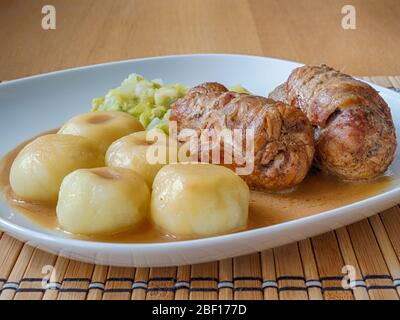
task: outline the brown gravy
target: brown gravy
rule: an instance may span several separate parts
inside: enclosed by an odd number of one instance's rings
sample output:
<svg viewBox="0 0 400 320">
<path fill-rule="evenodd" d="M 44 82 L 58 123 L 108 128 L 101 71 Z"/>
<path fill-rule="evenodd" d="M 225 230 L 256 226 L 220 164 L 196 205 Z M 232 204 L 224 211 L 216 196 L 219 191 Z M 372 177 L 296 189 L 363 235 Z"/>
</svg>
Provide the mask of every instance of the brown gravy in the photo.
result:
<svg viewBox="0 0 400 320">
<path fill-rule="evenodd" d="M 251 192 L 249 217 L 248 224 L 245 230 L 253 229 L 285 222 L 312 215 L 359 201 L 378 194 L 385 191 L 400 180 L 400 164 L 395 160 L 391 170 L 381 177 L 372 181 L 362 182 L 346 182 L 327 175 L 315 169 L 311 170 L 303 182 L 291 191 L 276 193 Z M 0 191 L 8 205 L 43 227 L 53 230 L 59 230 L 54 207 L 24 202 L 18 199 L 12 192 L 9 181 L 9 174 L 12 163 L 19 152 L 24 146 L 34 139 L 34 138 L 18 146 L 3 158 L 0 164 Z M 153 225 L 148 220 L 135 230 L 111 235 L 94 236 L 70 235 L 72 238 L 92 241 L 126 243 L 152 243 L 184 240 L 187 238 L 180 238 L 167 234 Z M 56 129 L 41 134 L 56 133 Z"/>
</svg>

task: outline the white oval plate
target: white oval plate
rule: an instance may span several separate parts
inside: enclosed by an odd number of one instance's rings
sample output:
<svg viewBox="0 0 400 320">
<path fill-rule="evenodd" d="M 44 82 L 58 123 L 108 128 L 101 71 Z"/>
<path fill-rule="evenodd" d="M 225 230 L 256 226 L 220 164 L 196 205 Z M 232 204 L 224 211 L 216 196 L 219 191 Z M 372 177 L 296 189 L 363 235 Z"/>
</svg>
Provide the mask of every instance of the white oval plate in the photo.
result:
<svg viewBox="0 0 400 320">
<path fill-rule="evenodd" d="M 103 95 L 111 88 L 118 86 L 127 75 L 133 72 L 141 74 L 150 79 L 161 78 L 166 83 L 178 82 L 191 86 L 207 81 L 217 81 L 228 85 L 241 84 L 256 94 L 265 95 L 286 79 L 292 70 L 300 64 L 281 60 L 254 56 L 205 54 L 161 57 L 124 61 L 85 67 L 35 76 L 0 84 L 0 154 L 4 155 L 18 144 L 43 131 L 60 126 L 65 121 L 74 115 L 89 111 L 92 98 Z M 61 233 L 44 229 L 33 223 L 17 212 L 0 203 L 0 228 L 17 238 L 34 246 L 58 255 L 91 263 L 124 266 L 165 266 L 198 263 L 237 256 L 278 246 L 322 233 L 352 223 L 400 203 L 400 185 L 394 185 L 390 190 L 365 200 L 308 217 L 280 224 L 238 233 L 196 240 L 167 243 L 141 244 L 124 244 L 91 242 L 71 239 Z M 380 92 L 391 108 L 397 131 L 400 132 L 400 96 L 393 91 L 374 85 Z M 394 167 L 399 168 L 399 157 L 397 153 Z"/>
</svg>

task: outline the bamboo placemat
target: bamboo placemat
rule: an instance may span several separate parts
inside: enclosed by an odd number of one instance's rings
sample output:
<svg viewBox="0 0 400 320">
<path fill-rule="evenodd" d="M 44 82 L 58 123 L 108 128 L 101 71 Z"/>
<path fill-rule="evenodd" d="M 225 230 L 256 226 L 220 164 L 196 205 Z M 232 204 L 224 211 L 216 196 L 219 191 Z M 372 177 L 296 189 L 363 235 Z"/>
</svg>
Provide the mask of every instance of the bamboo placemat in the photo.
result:
<svg viewBox="0 0 400 320">
<path fill-rule="evenodd" d="M 110 267 L 83 263 L 55 256 L 31 247 L 16 240 L 0 231 L 0 300 L 39 299 L 47 300 L 60 299 L 96 300 L 107 299 L 262 299 L 270 300 L 281 299 L 400 299 L 400 207 L 397 206 L 370 218 L 325 234 L 281 247 L 241 257 L 196 265 L 162 268 L 132 268 Z M 365 79 L 382 85 L 400 91 L 400 76 L 394 77 L 370 77 Z M 354 288 L 346 289 L 342 286 L 344 265 L 354 269 L 356 282 Z M 57 272 L 49 282 L 42 278 L 53 268 Z"/>
</svg>

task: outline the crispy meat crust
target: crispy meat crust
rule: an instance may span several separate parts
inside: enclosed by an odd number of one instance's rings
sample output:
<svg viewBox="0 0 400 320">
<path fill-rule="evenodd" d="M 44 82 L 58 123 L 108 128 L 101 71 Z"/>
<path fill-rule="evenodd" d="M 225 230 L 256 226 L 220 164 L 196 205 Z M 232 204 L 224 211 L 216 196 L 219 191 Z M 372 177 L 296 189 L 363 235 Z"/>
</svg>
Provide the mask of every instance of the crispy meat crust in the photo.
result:
<svg viewBox="0 0 400 320">
<path fill-rule="evenodd" d="M 395 130 L 390 111 L 386 103 L 376 90 L 367 84 L 335 70 L 325 65 L 318 66 L 306 66 L 295 69 L 291 74 L 286 82 L 275 89 L 268 97 L 300 108 L 305 113 L 315 128 L 316 151 L 315 156 L 315 162 L 317 166 L 326 171 L 343 179 L 350 180 L 358 180 L 375 178 L 385 172 L 393 160 L 397 144 Z"/>
<path fill-rule="evenodd" d="M 241 176 L 252 189 L 275 191 L 290 188 L 301 182 L 306 175 L 312 163 L 314 151 L 313 129 L 306 116 L 297 108 L 259 96 L 229 92 L 223 85 L 216 83 L 204 83 L 190 90 L 187 95 L 173 104 L 170 120 L 177 122 L 178 131 L 187 128 L 199 130 L 204 129 L 218 130 L 227 129 L 253 129 L 255 138 L 254 145 L 254 171 L 249 175 Z M 235 169 L 240 165 L 235 163 L 225 166 Z M 245 137 L 243 133 L 243 142 Z"/>
</svg>

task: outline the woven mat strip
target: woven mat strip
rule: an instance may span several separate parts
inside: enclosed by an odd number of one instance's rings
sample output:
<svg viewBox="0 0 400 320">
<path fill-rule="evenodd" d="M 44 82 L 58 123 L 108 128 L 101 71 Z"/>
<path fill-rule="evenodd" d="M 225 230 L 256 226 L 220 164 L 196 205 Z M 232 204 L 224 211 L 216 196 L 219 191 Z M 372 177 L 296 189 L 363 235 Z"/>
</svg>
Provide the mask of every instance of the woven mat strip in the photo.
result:
<svg viewBox="0 0 400 320">
<path fill-rule="evenodd" d="M 398 295 L 400 296 L 400 273 L 399 252 L 395 247 L 398 246 L 400 238 L 399 236 L 400 224 L 400 211 L 399 207 L 395 207 L 380 214 L 375 217 L 370 218 L 373 227 L 386 263 L 387 265 Z"/>
<path fill-rule="evenodd" d="M 176 290 L 175 291 L 175 299 L 178 300 L 188 300 L 189 298 L 190 286 L 191 268 L 189 264 L 185 266 L 181 266 L 177 268 L 177 281 L 175 285 Z M 224 270 L 220 266 L 219 270 Z M 221 279 L 221 276 L 218 278 Z"/>
<path fill-rule="evenodd" d="M 190 288 L 190 299 L 197 300 L 205 299 L 216 300 L 218 299 L 218 280 L 219 282 L 218 273 L 218 262 L 210 262 L 207 263 L 192 265 L 191 269 Z"/>
<path fill-rule="evenodd" d="M 353 292 L 344 290 L 341 283 L 343 277 L 342 270 L 344 263 L 342 255 L 340 251 L 335 232 L 330 232 L 313 238 L 312 241 L 314 252 L 317 262 L 320 278 L 319 278 L 322 287 L 324 298 L 328 300 L 335 299 L 353 299 Z"/>
<path fill-rule="evenodd" d="M 276 268 L 275 264 L 274 253 L 272 249 L 263 251 L 260 255 L 261 259 L 261 263 L 263 282 L 262 286 L 265 300 L 275 300 L 279 299 L 278 292 L 278 288 L 276 276 Z"/>
<path fill-rule="evenodd" d="M 263 293 L 262 284 L 263 282 L 261 266 L 261 261 L 262 257 L 257 253 L 252 254 L 236 258 L 233 259 L 233 271 L 234 299 L 263 299 Z"/>
<path fill-rule="evenodd" d="M 65 258 L 61 257 L 57 257 L 53 270 L 47 270 L 47 275 L 49 280 L 47 281 L 46 290 L 43 296 L 43 300 L 56 300 L 58 297 L 59 290 L 63 281 L 67 268 L 69 264 L 69 260 Z"/>
<path fill-rule="evenodd" d="M 394 288 L 391 288 L 393 282 L 376 238 L 369 222 L 369 220 L 364 220 L 348 227 L 349 233 L 360 267 L 363 278 L 367 285 L 369 294 L 371 299 L 399 299 Z"/>
<path fill-rule="evenodd" d="M 319 274 L 318 269 L 315 258 L 312 245 L 310 239 L 306 239 L 298 242 L 302 262 L 305 279 L 305 283 L 307 288 L 308 296 L 310 300 L 323 300 L 322 286 L 319 280 Z"/>
<path fill-rule="evenodd" d="M 46 290 L 44 286 L 46 279 L 43 275 L 46 274 L 48 275 L 49 279 L 54 268 L 53 267 L 56 261 L 57 256 L 52 255 L 37 249 L 35 249 L 31 257 L 28 265 L 23 275 L 23 277 L 20 281 L 20 285 L 15 295 L 14 299 L 18 300 L 33 299 L 42 299 L 44 294 Z"/>
<path fill-rule="evenodd" d="M 64 275 L 57 299 L 62 300 L 83 300 L 87 297 L 89 290 L 89 286 L 91 283 L 91 279 L 94 269 L 93 265 L 71 260 L 70 259 L 67 268 Z"/>
<path fill-rule="evenodd" d="M 13 299 L 18 288 L 24 272 L 29 262 L 32 255 L 34 249 L 30 246 L 24 245 L 20 242 L 4 234 L 0 242 L 0 252 L 5 253 L 6 260 L 2 261 L 0 270 L 2 274 L 7 274 L 7 282 L 3 284 L 0 294 L 0 300 L 6 300 Z"/>
<path fill-rule="evenodd" d="M 137 268 L 136 271 L 135 278 L 135 282 L 132 286 L 132 290 L 133 288 L 131 299 L 136 300 L 142 300 L 146 299 L 147 287 L 150 272 L 150 268 Z M 188 266 L 189 268 L 189 273 L 190 271 L 190 266 Z"/>
<path fill-rule="evenodd" d="M 363 280 L 359 278 L 361 274 L 361 269 L 360 269 L 356 255 L 354 251 L 348 231 L 346 226 L 335 231 L 340 250 L 344 261 L 344 265 L 348 266 L 352 266 L 356 275 L 358 275 L 357 279 L 359 284 L 353 289 L 353 295 L 356 300 L 369 300 L 368 292 Z"/>
<path fill-rule="evenodd" d="M 47 300 L 62 299 L 92 300 L 111 299 L 262 299 L 270 300 L 281 299 L 400 299 L 400 210 L 398 206 L 347 227 L 315 237 L 274 249 L 241 257 L 196 265 L 164 268 L 126 268 L 91 265 L 55 256 L 23 244 L 0 231 L 0 299 L 43 299 Z M 365 79 L 400 91 L 400 77 L 366 77 Z M 356 286 L 351 289 L 344 289 L 342 284 L 346 267 L 354 271 L 356 278 Z"/>
<path fill-rule="evenodd" d="M 107 277 L 104 288 L 104 293 L 102 298 L 105 300 L 114 300 L 112 299 L 121 300 L 130 300 L 131 298 L 132 286 L 134 282 L 135 274 L 135 268 L 110 267 L 108 270 Z"/>
</svg>

